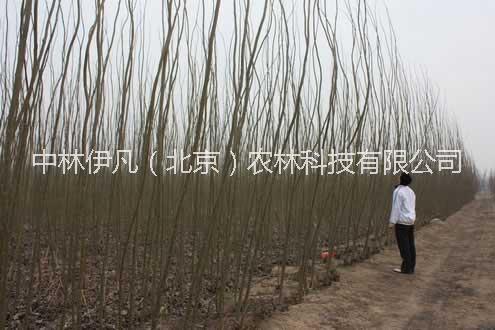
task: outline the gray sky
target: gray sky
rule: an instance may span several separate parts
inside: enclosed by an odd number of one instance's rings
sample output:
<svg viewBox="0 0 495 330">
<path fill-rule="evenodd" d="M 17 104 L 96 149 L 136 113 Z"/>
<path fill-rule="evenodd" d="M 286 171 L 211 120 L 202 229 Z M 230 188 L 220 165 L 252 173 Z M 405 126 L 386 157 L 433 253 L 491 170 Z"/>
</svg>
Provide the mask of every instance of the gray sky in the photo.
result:
<svg viewBox="0 0 495 330">
<path fill-rule="evenodd" d="M 495 0 L 377 0 L 376 4 L 384 3 L 388 7 L 391 19 L 396 32 L 398 45 L 404 63 L 412 69 L 416 68 L 426 71 L 431 81 L 439 89 L 442 101 L 448 111 L 454 114 L 464 135 L 467 146 L 474 156 L 477 166 L 482 170 L 491 168 L 495 169 L 495 126 L 495 98 L 492 92 L 495 84 Z M 224 14 L 219 27 L 220 31 L 230 31 L 232 22 L 228 14 Z M 152 8 L 151 12 L 160 15 L 160 1 L 152 1 L 147 4 Z M 11 17 L 16 19 L 18 3 L 13 2 L 11 7 L 12 13 Z M 227 0 L 225 12 L 229 13 L 231 2 Z M 159 28 L 159 19 L 151 20 L 146 23 L 155 22 Z M 261 2 L 253 2 L 259 5 L 262 9 Z M 91 13 L 92 7 L 87 10 Z M 109 4 L 115 3 L 109 0 Z"/>
<path fill-rule="evenodd" d="M 495 92 L 495 0 L 383 0 L 388 8 L 397 36 L 400 51 L 405 63 L 424 69 L 439 89 L 447 109 L 455 115 L 464 135 L 467 146 L 472 152 L 479 169 L 495 168 Z"/>
</svg>

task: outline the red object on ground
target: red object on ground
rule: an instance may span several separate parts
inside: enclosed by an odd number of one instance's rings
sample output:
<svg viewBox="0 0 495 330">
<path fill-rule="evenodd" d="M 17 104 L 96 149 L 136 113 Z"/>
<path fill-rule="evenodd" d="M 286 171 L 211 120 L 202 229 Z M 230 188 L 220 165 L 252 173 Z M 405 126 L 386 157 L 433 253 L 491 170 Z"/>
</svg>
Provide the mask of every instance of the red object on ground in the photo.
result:
<svg viewBox="0 0 495 330">
<path fill-rule="evenodd" d="M 331 252 L 325 251 L 320 254 L 320 258 L 323 260 L 328 260 L 334 257 L 335 257 L 335 252 L 329 253 Z"/>
</svg>

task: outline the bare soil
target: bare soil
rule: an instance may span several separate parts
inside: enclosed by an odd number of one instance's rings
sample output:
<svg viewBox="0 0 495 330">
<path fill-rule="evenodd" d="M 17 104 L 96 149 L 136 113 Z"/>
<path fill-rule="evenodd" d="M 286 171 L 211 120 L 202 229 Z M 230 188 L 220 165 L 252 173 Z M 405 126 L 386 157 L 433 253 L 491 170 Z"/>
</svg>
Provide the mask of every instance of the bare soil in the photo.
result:
<svg viewBox="0 0 495 330">
<path fill-rule="evenodd" d="M 487 194 L 480 194 L 476 199 L 442 222 L 436 222 L 424 227 L 416 233 L 417 258 L 416 274 L 412 275 L 396 274 L 391 270 L 401 264 L 397 246 L 391 245 L 382 252 L 359 264 L 340 268 L 341 280 L 324 289 L 305 296 L 301 304 L 290 306 L 288 312 L 276 312 L 267 320 L 260 324 L 261 329 L 367 329 L 371 328 L 392 329 L 495 329 L 495 200 Z"/>
</svg>

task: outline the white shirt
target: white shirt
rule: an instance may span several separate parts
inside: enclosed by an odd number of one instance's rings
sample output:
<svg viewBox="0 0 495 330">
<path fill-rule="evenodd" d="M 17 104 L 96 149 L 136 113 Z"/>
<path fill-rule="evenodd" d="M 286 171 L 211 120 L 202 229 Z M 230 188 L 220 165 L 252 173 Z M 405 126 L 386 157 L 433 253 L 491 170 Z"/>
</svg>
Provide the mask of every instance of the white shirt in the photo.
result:
<svg viewBox="0 0 495 330">
<path fill-rule="evenodd" d="M 415 192 L 408 186 L 404 186 L 400 185 L 393 191 L 393 197 L 392 208 L 389 221 L 392 224 L 396 224 L 413 225 L 416 217 L 415 206 Z"/>
</svg>

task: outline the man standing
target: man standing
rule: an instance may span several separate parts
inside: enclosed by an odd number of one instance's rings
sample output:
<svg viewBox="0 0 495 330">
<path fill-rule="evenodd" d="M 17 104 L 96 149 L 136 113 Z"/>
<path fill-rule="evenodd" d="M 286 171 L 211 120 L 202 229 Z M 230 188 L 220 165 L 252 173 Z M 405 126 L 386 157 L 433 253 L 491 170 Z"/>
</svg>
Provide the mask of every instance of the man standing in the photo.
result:
<svg viewBox="0 0 495 330">
<path fill-rule="evenodd" d="M 409 174 L 402 172 L 399 179 L 399 184 L 395 189 L 393 193 L 392 208 L 389 223 L 389 227 L 395 227 L 396 238 L 402 260 L 402 264 L 400 269 L 394 269 L 395 272 L 406 274 L 413 274 L 415 269 L 416 259 L 416 255 L 414 237 L 414 224 L 416 216 L 415 209 L 415 193 L 409 186 L 413 180 Z"/>
</svg>

